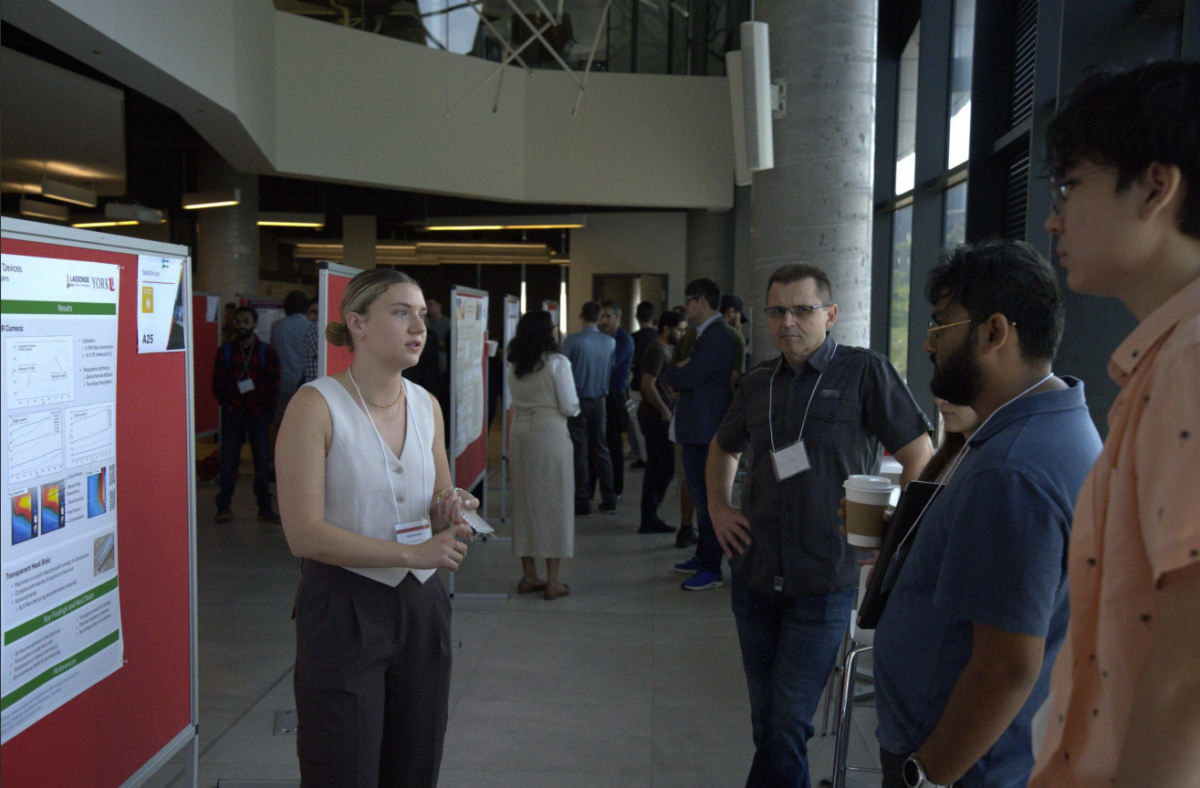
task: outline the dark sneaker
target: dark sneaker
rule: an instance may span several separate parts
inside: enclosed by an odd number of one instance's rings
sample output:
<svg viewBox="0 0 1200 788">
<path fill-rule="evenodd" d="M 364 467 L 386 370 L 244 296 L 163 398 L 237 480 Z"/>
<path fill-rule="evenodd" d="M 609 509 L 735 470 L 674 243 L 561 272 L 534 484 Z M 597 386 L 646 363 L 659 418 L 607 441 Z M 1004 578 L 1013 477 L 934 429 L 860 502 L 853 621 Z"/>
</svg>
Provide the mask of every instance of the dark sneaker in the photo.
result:
<svg viewBox="0 0 1200 788">
<path fill-rule="evenodd" d="M 686 548 L 698 544 L 698 535 L 697 530 L 693 525 L 686 528 L 680 528 L 676 536 L 675 546 L 678 548 Z"/>
<path fill-rule="evenodd" d="M 692 575 L 701 570 L 701 565 L 697 557 L 694 556 L 684 562 L 676 563 L 673 567 L 673 571 L 683 574 Z"/>
<path fill-rule="evenodd" d="M 231 521 L 234 518 L 230 509 L 219 509 L 216 514 L 215 521 L 219 523 Z"/>
<path fill-rule="evenodd" d="M 702 569 L 681 584 L 681 589 L 692 591 L 700 591 L 713 589 L 725 585 L 722 576 L 723 575 Z"/>
<path fill-rule="evenodd" d="M 259 510 L 257 517 L 257 520 L 261 522 L 272 523 L 276 524 L 281 523 L 281 519 L 278 513 L 269 508 L 264 508 Z"/>
<path fill-rule="evenodd" d="M 656 534 L 673 533 L 675 528 L 660 520 L 645 522 L 638 529 L 638 534 Z"/>
<path fill-rule="evenodd" d="M 616 504 L 602 504 L 599 505 L 598 510 L 601 514 L 610 515 L 615 515 L 619 512 Z"/>
<path fill-rule="evenodd" d="M 575 507 L 574 513 L 576 517 L 584 518 L 591 517 L 593 513 L 590 508 L 583 508 Z"/>
</svg>

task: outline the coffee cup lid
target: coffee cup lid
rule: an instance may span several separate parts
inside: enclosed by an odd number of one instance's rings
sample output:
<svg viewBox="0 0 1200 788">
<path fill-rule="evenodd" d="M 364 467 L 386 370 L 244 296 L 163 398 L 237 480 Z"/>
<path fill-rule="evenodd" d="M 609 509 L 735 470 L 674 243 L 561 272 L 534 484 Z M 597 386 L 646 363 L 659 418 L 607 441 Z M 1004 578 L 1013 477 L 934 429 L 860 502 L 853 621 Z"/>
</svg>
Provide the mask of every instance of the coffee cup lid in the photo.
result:
<svg viewBox="0 0 1200 788">
<path fill-rule="evenodd" d="M 885 477 L 865 475 L 853 475 L 844 482 L 844 488 L 849 489 L 853 489 L 862 492 L 891 492 L 893 488 L 893 484 L 889 479 Z"/>
</svg>

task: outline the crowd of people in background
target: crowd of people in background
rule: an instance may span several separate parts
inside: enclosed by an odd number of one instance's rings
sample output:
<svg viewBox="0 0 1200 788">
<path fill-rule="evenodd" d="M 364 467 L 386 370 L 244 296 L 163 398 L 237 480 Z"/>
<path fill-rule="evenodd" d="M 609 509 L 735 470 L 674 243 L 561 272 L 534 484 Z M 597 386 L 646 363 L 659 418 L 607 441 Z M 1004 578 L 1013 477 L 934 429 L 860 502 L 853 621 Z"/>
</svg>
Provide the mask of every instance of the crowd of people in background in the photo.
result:
<svg viewBox="0 0 1200 788">
<path fill-rule="evenodd" d="M 1086 80 L 1047 131 L 1053 210 L 1047 220 L 1071 291 L 1120 299 L 1141 323 L 1112 356 L 1109 372 L 1120 387 L 1104 444 L 1088 414 L 1083 381 L 1052 369 L 1069 315 L 1056 271 L 1034 248 L 1019 241 L 987 240 L 947 249 L 924 285 L 931 315 L 924 343 L 945 435 L 934 453 L 933 427 L 887 356 L 837 342 L 838 294 L 825 270 L 803 263 L 782 265 L 767 280 L 763 315 L 774 350 L 748 369 L 745 302 L 706 277 L 687 283 L 684 304 L 662 313 L 653 302 L 637 304 L 632 335 L 619 303 L 588 301 L 578 311 L 581 329 L 561 341 L 548 311 L 524 313 L 504 357 L 514 413 L 509 439 L 514 553 L 523 566 L 517 592 L 556 600 L 572 593 L 560 577 L 561 561 L 574 556 L 576 519 L 618 512 L 628 468 L 643 471 L 638 534 L 674 534 L 676 547 L 696 552 L 673 566 L 687 592 L 707 592 L 728 582 L 750 704 L 755 753 L 747 786 L 809 786 L 810 725 L 847 628 L 869 555 L 842 536 L 844 483 L 851 476 L 876 474 L 884 450 L 902 466 L 902 479 L 939 485 L 882 578 L 889 597 L 876 628 L 874 669 L 884 787 L 1195 786 L 1200 763 L 1200 363 L 1200 63 L 1163 62 Z M 212 385 L 222 411 L 218 521 L 228 520 L 241 446 L 250 439 L 260 520 L 278 522 L 269 496 L 271 435 L 293 396 L 311 413 L 311 425 L 290 418 L 288 466 L 312 482 L 393 494 L 378 522 L 339 523 L 320 502 L 293 480 L 283 522 L 311 585 L 363 582 L 333 565 L 378 567 L 390 589 L 377 589 L 383 605 L 402 580 L 439 643 L 448 636 L 443 591 L 410 573 L 461 562 L 470 530 L 461 517 L 479 502 L 449 486 L 444 445 L 450 319 L 411 279 L 356 276 L 335 337 L 357 351 L 355 366 L 335 379 L 316 375 L 315 301 L 292 292 L 267 344 L 257 338 L 254 307 L 232 310 L 232 334 L 216 354 Z M 385 461 L 374 477 L 355 480 L 350 465 L 331 465 L 333 425 L 346 429 L 360 454 Z M 302 721 L 351 713 L 319 706 L 319 675 L 297 658 L 297 696 Z M 392 545 L 392 504 L 398 523 L 447 530 L 376 560 L 368 536 Z M 440 721 L 419 746 L 440 753 L 446 713 L 444 685 L 427 696 Z M 658 515 L 676 479 L 682 522 L 671 526 Z M 421 670 L 439 670 L 446 654 L 414 652 L 409 660 Z M 339 654 L 317 643 L 300 607 L 301 649 Z M 1035 715 L 1049 702 L 1044 740 L 1035 733 Z M 406 429 L 423 443 L 409 455 Z M 407 494 L 419 503 L 401 512 Z"/>
</svg>

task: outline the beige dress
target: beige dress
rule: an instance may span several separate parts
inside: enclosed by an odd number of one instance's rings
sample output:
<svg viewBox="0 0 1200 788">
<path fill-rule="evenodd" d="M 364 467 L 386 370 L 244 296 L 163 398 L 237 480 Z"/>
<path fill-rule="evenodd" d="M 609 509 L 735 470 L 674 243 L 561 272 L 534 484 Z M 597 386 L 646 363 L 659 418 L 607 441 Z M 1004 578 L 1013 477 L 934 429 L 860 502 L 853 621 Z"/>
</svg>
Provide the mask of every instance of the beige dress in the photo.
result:
<svg viewBox="0 0 1200 788">
<path fill-rule="evenodd" d="M 573 447 L 568 431 L 567 418 L 579 414 L 579 404 L 569 360 L 560 353 L 545 355 L 543 366 L 522 378 L 516 376 L 510 363 L 507 374 L 515 416 L 509 435 L 509 474 L 512 486 L 513 516 L 513 556 L 540 558 L 569 558 L 573 556 L 574 498 L 574 464 Z"/>
</svg>

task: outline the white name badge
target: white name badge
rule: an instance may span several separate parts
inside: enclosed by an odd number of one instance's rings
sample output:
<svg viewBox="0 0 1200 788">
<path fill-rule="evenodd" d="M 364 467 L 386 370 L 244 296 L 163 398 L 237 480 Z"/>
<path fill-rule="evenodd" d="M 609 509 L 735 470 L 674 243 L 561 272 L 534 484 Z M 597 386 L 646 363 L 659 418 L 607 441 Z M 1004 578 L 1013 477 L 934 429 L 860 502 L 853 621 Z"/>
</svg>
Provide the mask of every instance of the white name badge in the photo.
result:
<svg viewBox="0 0 1200 788">
<path fill-rule="evenodd" d="M 240 393 L 244 394 L 254 390 L 255 386 L 253 380 L 249 378 L 238 381 L 238 388 Z"/>
<path fill-rule="evenodd" d="M 782 481 L 809 470 L 811 466 L 805 449 L 803 439 L 798 441 L 784 448 L 773 451 L 771 455 L 776 475 L 778 481 Z"/>
<path fill-rule="evenodd" d="M 427 518 L 403 524 L 396 524 L 395 529 L 396 539 L 398 543 L 409 545 L 418 545 L 430 539 L 432 535 L 430 522 Z"/>
</svg>

